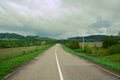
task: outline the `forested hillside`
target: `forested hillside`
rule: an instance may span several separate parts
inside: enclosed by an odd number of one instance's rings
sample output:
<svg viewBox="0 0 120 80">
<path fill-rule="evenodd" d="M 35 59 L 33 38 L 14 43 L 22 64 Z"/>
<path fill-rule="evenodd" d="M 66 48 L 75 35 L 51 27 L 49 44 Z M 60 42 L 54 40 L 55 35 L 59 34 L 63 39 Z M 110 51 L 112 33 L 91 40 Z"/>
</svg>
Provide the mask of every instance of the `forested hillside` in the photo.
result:
<svg viewBox="0 0 120 80">
<path fill-rule="evenodd" d="M 44 37 L 34 36 L 23 36 L 18 34 L 12 33 L 0 33 L 0 48 L 5 48 L 18 47 L 33 46 L 37 46 L 47 44 L 52 44 L 56 42 L 56 40 L 51 38 Z"/>
</svg>

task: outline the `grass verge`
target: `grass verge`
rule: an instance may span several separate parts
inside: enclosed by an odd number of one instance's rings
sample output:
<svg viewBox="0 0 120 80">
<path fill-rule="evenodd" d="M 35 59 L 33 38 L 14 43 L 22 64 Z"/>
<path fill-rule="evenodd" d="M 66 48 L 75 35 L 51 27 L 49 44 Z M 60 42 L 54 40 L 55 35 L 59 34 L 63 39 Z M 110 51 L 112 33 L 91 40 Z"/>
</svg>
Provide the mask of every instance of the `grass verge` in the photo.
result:
<svg viewBox="0 0 120 80">
<path fill-rule="evenodd" d="M 18 57 L 17 57 L 7 60 L 0 62 L 0 80 L 3 80 L 4 77 L 11 72 L 16 68 L 23 64 L 27 62 L 33 58 L 37 56 L 45 51 L 52 46 L 49 46 L 51 45 L 47 46 L 46 46 L 37 51 L 36 51 L 32 53 L 28 54 Z"/>
<path fill-rule="evenodd" d="M 78 53 L 74 51 L 63 45 L 62 44 L 62 48 L 66 51 L 68 52 L 76 55 L 84 58 L 92 61 L 103 65 L 109 68 L 111 68 L 111 69 L 120 73 L 120 64 L 115 62 L 113 62 L 109 60 L 98 58 L 90 56 L 89 56 L 83 53 Z"/>
<path fill-rule="evenodd" d="M 112 54 L 114 55 L 105 56 L 102 58 L 108 59 L 112 61 L 114 61 L 120 63 L 120 54 Z"/>
</svg>

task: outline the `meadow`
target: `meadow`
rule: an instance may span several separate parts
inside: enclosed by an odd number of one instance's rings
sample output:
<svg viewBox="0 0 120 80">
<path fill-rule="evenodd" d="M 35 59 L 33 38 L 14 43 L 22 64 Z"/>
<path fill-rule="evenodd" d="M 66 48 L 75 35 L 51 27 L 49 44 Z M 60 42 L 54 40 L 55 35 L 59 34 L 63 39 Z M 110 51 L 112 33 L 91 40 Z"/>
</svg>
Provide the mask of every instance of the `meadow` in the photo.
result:
<svg viewBox="0 0 120 80">
<path fill-rule="evenodd" d="M 119 46 L 117 48 L 115 47 L 114 51 L 112 47 L 111 51 L 110 48 L 102 48 L 102 42 L 85 42 L 85 48 L 84 52 L 88 55 L 93 56 L 99 58 L 106 59 L 111 61 L 120 63 L 120 53 L 117 53 L 116 50 Z M 73 50 L 80 53 L 81 52 L 83 51 L 80 49 L 75 49 L 77 50 Z M 82 43 L 80 43 L 81 48 L 82 47 Z M 115 54 L 110 54 L 111 52 Z"/>
<path fill-rule="evenodd" d="M 4 60 L 5 59 L 11 58 L 25 54 L 30 53 L 28 52 L 32 52 L 41 48 L 41 46 L 31 46 L 29 47 L 24 47 L 10 48 L 4 48 L 0 49 L 0 61 Z"/>
</svg>

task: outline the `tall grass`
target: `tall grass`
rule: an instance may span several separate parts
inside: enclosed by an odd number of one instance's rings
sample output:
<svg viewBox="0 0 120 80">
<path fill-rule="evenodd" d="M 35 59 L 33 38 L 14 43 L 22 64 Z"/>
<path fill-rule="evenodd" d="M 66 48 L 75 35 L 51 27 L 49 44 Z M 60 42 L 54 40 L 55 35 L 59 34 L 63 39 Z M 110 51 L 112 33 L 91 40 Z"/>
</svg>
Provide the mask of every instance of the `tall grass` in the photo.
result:
<svg viewBox="0 0 120 80">
<path fill-rule="evenodd" d="M 98 58 L 90 56 L 87 55 L 83 53 L 79 53 L 74 51 L 67 47 L 63 45 L 64 46 L 62 46 L 64 50 L 68 52 L 76 55 L 84 58 L 92 61 L 103 65 L 112 69 L 118 72 L 120 72 L 120 64 L 115 62 L 113 62 L 109 60 Z"/>
<path fill-rule="evenodd" d="M 120 54 L 112 54 L 114 55 L 104 56 L 103 58 L 116 62 L 120 63 Z"/>
<path fill-rule="evenodd" d="M 111 46 L 108 48 L 109 55 L 110 54 L 120 54 L 120 44 L 115 45 Z"/>
<path fill-rule="evenodd" d="M 10 59 L 0 62 L 0 80 L 2 80 L 7 74 L 11 72 L 17 67 L 18 67 L 23 64 L 27 62 L 33 58 L 44 52 L 46 50 L 51 47 L 50 45 L 48 46 L 46 46 L 42 48 L 41 49 L 36 51 L 29 54 L 28 54 L 21 56 Z"/>
</svg>

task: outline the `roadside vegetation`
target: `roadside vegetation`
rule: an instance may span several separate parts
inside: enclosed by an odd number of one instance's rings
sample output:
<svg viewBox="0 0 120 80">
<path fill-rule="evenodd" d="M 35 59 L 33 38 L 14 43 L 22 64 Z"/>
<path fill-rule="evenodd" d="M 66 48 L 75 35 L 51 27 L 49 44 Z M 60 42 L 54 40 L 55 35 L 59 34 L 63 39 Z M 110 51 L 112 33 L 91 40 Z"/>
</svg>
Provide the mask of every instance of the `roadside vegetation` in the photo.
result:
<svg viewBox="0 0 120 80">
<path fill-rule="evenodd" d="M 25 54 L 29 54 L 30 53 L 38 50 L 42 47 L 44 46 L 31 46 L 29 47 L 22 47 L 12 48 L 8 48 L 0 49 L 0 61 L 2 61 L 6 59 L 15 58 L 13 57 L 21 56 Z"/>
<path fill-rule="evenodd" d="M 114 70 L 118 71 L 119 73 L 120 71 L 120 45 L 119 41 L 116 37 L 112 36 L 107 36 L 102 42 L 101 48 L 100 46 L 93 45 L 95 46 L 90 47 L 92 46 L 85 44 L 84 49 L 83 51 L 82 45 L 79 44 L 78 43 L 76 48 L 72 48 L 77 45 L 72 44 L 74 45 L 69 44 L 74 42 L 79 43 L 76 41 L 71 41 L 65 44 L 63 47 L 65 50 L 72 53 L 85 58 L 90 60 L 101 64 L 113 69 Z M 71 46 L 73 47 L 70 47 Z"/>
<path fill-rule="evenodd" d="M 46 50 L 52 46 L 53 45 L 44 45 L 39 48 L 32 51 L 25 52 L 24 51 L 22 55 L 14 57 L 8 58 L 4 59 L 6 60 L 0 61 L 0 80 L 2 80 L 5 76 L 11 72 L 16 68 L 22 65 L 23 64 L 24 64 L 35 57 L 42 53 Z M 13 55 L 12 53 L 11 55 Z"/>
<path fill-rule="evenodd" d="M 0 48 L 9 48 L 22 47 L 35 46 L 39 46 L 44 43 L 45 44 L 54 44 L 56 42 L 53 40 L 33 40 L 35 39 L 31 40 L 9 40 L 11 39 L 5 40 L 1 40 L 0 38 Z"/>
<path fill-rule="evenodd" d="M 57 41 L 54 39 L 46 37 L 34 36 L 25 36 L 13 33 L 0 33 L 0 48 L 10 48 L 21 47 L 36 46 L 40 46 L 42 44 L 53 44 Z"/>
</svg>

